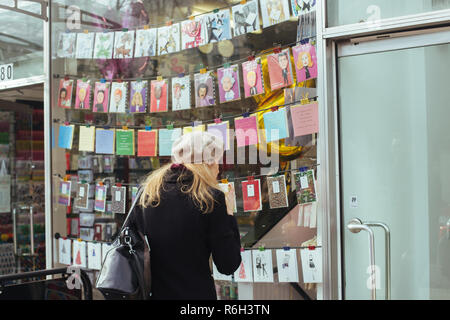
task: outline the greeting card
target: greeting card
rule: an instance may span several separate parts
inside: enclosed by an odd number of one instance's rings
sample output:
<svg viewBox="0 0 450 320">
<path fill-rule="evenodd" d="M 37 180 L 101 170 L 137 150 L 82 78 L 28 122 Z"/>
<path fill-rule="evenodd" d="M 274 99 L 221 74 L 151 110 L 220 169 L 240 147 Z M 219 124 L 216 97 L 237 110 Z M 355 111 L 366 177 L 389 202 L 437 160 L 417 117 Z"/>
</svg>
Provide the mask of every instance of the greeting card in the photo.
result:
<svg viewBox="0 0 450 320">
<path fill-rule="evenodd" d="M 88 209 L 88 203 L 89 191 L 90 185 L 87 183 L 77 183 L 77 193 L 74 202 L 74 206 L 81 209 Z"/>
<path fill-rule="evenodd" d="M 110 92 L 110 83 L 108 82 L 95 82 L 94 91 L 94 95 L 93 106 L 92 108 L 93 112 L 108 112 L 108 107 Z"/>
<path fill-rule="evenodd" d="M 59 245 L 59 257 L 58 261 L 60 264 L 71 265 L 71 253 L 72 247 L 71 249 L 72 241 L 69 239 L 65 239 L 61 237 L 58 239 Z"/>
<path fill-rule="evenodd" d="M 68 218 L 67 221 L 67 228 L 68 226 L 67 234 L 70 236 L 78 237 L 79 235 L 79 228 L 80 230 L 79 223 L 79 219 L 78 217 L 76 218 Z"/>
<path fill-rule="evenodd" d="M 77 80 L 76 97 L 75 105 L 75 109 L 79 109 L 90 110 L 91 86 L 90 81 Z"/>
<path fill-rule="evenodd" d="M 95 127 L 87 126 L 80 126 L 79 129 L 80 129 L 79 134 L 79 151 L 92 152 L 96 151 L 95 150 Z M 80 166 L 79 164 L 79 168 L 81 168 Z"/>
<path fill-rule="evenodd" d="M 135 152 L 135 134 L 134 130 L 116 130 L 116 154 L 119 155 L 129 155 L 134 156 Z"/>
<path fill-rule="evenodd" d="M 244 250 L 246 251 L 241 251 L 241 263 L 237 270 L 235 271 L 234 276 L 234 280 L 237 282 L 253 282 L 253 276 L 252 257 L 252 253 L 251 255 L 252 250 Z"/>
<path fill-rule="evenodd" d="M 140 29 L 136 31 L 136 41 L 134 57 L 139 57 L 156 56 L 157 31 L 156 27 L 151 29 Z"/>
<path fill-rule="evenodd" d="M 87 33 L 77 33 L 76 48 L 76 58 L 79 59 L 92 59 L 93 55 L 94 43 L 95 33 L 89 32 Z"/>
<path fill-rule="evenodd" d="M 218 185 L 219 187 L 226 196 L 229 192 L 233 192 L 233 212 L 236 213 L 237 211 L 237 205 L 236 198 L 235 187 L 234 182 L 230 182 L 226 183 L 219 183 Z"/>
<path fill-rule="evenodd" d="M 113 55 L 114 43 L 114 32 L 99 32 L 95 34 L 94 58 L 95 59 L 112 59 Z"/>
<path fill-rule="evenodd" d="M 224 143 L 224 149 L 225 151 L 230 149 L 230 136 L 229 121 L 223 121 L 223 122 L 211 124 L 208 124 L 207 131 L 212 134 L 220 138 Z"/>
<path fill-rule="evenodd" d="M 242 63 L 242 67 L 244 86 L 245 98 L 265 93 L 261 59 L 260 56 L 254 60 Z"/>
<path fill-rule="evenodd" d="M 258 0 L 251 0 L 243 4 L 239 4 L 232 7 L 232 15 L 234 23 L 234 36 L 237 36 L 256 31 L 260 29 L 260 22 L 259 15 Z"/>
<path fill-rule="evenodd" d="M 162 156 L 171 156 L 172 154 L 172 148 L 173 142 L 179 138 L 182 134 L 182 129 L 180 128 L 176 128 L 172 129 L 159 129 L 158 135 L 159 145 L 159 155 Z"/>
<path fill-rule="evenodd" d="M 283 283 L 281 282 L 299 283 L 298 268 L 296 250 L 294 249 L 277 249 L 276 252 L 277 262 L 278 278 L 278 282 Z"/>
<path fill-rule="evenodd" d="M 181 110 L 190 109 L 191 106 L 190 101 L 191 101 L 190 76 L 189 75 L 181 77 L 172 78 L 172 111 L 176 111 Z"/>
<path fill-rule="evenodd" d="M 219 68 L 217 72 L 218 73 L 219 95 L 220 103 L 228 102 L 230 101 L 239 100 L 240 98 L 239 69 L 237 64 L 226 68 Z"/>
<path fill-rule="evenodd" d="M 300 251 L 302 267 L 303 279 L 303 283 L 320 283 L 323 281 L 322 266 L 322 248 L 315 248 L 314 250 L 306 249 L 301 249 Z"/>
<path fill-rule="evenodd" d="M 205 125 L 201 124 L 201 122 L 198 124 L 196 124 L 195 121 L 193 126 L 183 127 L 183 135 L 193 132 L 204 132 L 206 128 L 205 129 Z"/>
<path fill-rule="evenodd" d="M 208 43 L 212 43 L 220 41 L 227 40 L 231 39 L 231 30 L 230 13 L 229 9 L 225 9 L 215 12 L 203 15 L 206 23 Z"/>
<path fill-rule="evenodd" d="M 194 48 L 208 43 L 207 38 L 208 34 L 208 30 L 206 26 L 206 18 L 205 14 L 200 16 L 197 16 L 193 19 L 191 19 L 181 22 L 181 48 L 184 49 Z"/>
<path fill-rule="evenodd" d="M 158 130 L 139 130 L 138 133 L 138 152 L 137 156 L 140 157 L 156 157 L 157 155 Z"/>
<path fill-rule="evenodd" d="M 65 32 L 61 32 L 59 36 L 57 48 L 57 56 L 61 58 L 71 58 L 75 57 L 76 37 L 77 33 Z"/>
<path fill-rule="evenodd" d="M 111 89 L 111 95 L 109 111 L 111 113 L 125 113 L 126 111 L 127 98 L 128 88 L 128 83 L 126 82 L 112 82 Z"/>
<path fill-rule="evenodd" d="M 181 42 L 180 37 L 181 37 L 180 32 L 180 25 L 181 24 L 177 23 L 172 25 L 158 28 L 158 55 L 162 55 L 176 52 L 180 51 L 181 44 L 179 43 Z"/>
<path fill-rule="evenodd" d="M 93 241 L 94 239 L 94 228 L 88 228 L 80 227 L 80 239 L 84 241 Z"/>
<path fill-rule="evenodd" d="M 96 185 L 95 192 L 95 203 L 94 210 L 100 212 L 105 212 L 106 204 L 107 186 L 103 185 Z"/>
<path fill-rule="evenodd" d="M 291 0 L 291 4 L 292 10 L 294 16 L 297 17 L 300 15 L 306 14 L 312 12 L 316 10 L 316 0 Z"/>
<path fill-rule="evenodd" d="M 273 277 L 273 273 L 272 254 L 271 250 L 253 250 L 252 254 L 253 262 L 253 270 L 254 282 L 272 282 L 274 281 Z"/>
<path fill-rule="evenodd" d="M 263 25 L 263 29 L 279 23 L 286 21 L 290 18 L 289 4 L 288 0 L 260 0 Z"/>
<path fill-rule="evenodd" d="M 115 213 L 125 214 L 126 212 L 126 187 L 123 187 L 113 186 L 111 190 L 112 196 L 112 212 Z"/>
<path fill-rule="evenodd" d="M 230 281 L 232 280 L 232 276 L 230 275 L 226 275 L 219 272 L 213 260 L 213 276 L 214 280 L 219 281 Z"/>
<path fill-rule="evenodd" d="M 59 185 L 59 194 L 58 203 L 66 206 L 70 206 L 71 192 L 71 181 L 61 181 Z"/>
<path fill-rule="evenodd" d="M 60 82 L 58 93 L 58 107 L 69 109 L 71 108 L 72 99 L 73 81 L 74 80 L 67 80 L 61 79 Z"/>
<path fill-rule="evenodd" d="M 274 53 L 267 56 L 268 67 L 271 89 L 272 91 L 278 89 L 289 86 L 293 84 L 293 76 L 290 57 L 289 48 L 287 48 L 278 53 Z"/>
<path fill-rule="evenodd" d="M 166 78 L 162 80 L 152 80 L 151 83 L 150 109 L 150 112 L 168 112 L 168 82 Z"/>
<path fill-rule="evenodd" d="M 79 214 L 80 222 L 80 226 L 83 227 L 92 227 L 94 226 L 95 218 L 95 214 L 93 213 L 81 213 Z"/>
<path fill-rule="evenodd" d="M 288 199 L 286 185 L 286 180 L 284 174 L 279 176 L 271 177 L 267 177 L 267 182 L 270 208 L 273 209 L 288 207 Z"/>
<path fill-rule="evenodd" d="M 278 140 L 283 139 L 289 136 L 288 123 L 287 121 L 286 108 L 283 108 L 276 111 L 269 112 L 263 113 L 264 127 L 265 127 L 264 131 L 267 143 Z"/>
<path fill-rule="evenodd" d="M 102 248 L 102 244 L 100 243 L 88 242 L 87 244 L 88 268 L 91 269 L 95 270 L 99 270 L 101 269 L 102 261 L 102 254 L 101 252 Z"/>
<path fill-rule="evenodd" d="M 204 73 L 199 73 L 194 75 L 195 93 L 195 97 L 196 107 L 202 107 L 215 105 L 215 89 L 214 76 L 211 71 L 208 71 Z"/>
<path fill-rule="evenodd" d="M 133 30 L 131 31 L 116 31 L 115 33 L 114 50 L 113 58 L 117 59 L 120 58 L 132 58 L 133 56 L 134 40 L 135 35 L 135 31 Z"/>
<path fill-rule="evenodd" d="M 97 154 L 114 154 L 115 134 L 115 130 L 113 129 L 98 129 L 97 127 L 96 132 L 95 143 L 96 147 L 95 149 Z M 107 172 L 108 167 L 106 157 L 105 160 L 105 172 Z"/>
<path fill-rule="evenodd" d="M 237 143 L 237 147 L 242 147 L 250 145 L 254 145 L 258 144 L 259 139 L 258 138 L 258 128 L 257 119 L 256 115 L 252 115 L 248 117 L 241 117 L 235 118 L 235 131 Z"/>
<path fill-rule="evenodd" d="M 73 138 L 74 130 L 74 125 L 61 125 L 59 126 L 58 147 L 61 148 L 68 149 L 72 149 Z"/>
<path fill-rule="evenodd" d="M 295 106 L 291 107 L 291 122 L 295 136 L 302 136 L 314 134 L 319 132 L 318 102 L 315 102 L 310 104 L 304 105 Z"/>
<path fill-rule="evenodd" d="M 92 170 L 78 170 L 78 181 L 84 181 L 89 182 L 87 183 L 93 182 L 93 174 Z"/>
<path fill-rule="evenodd" d="M 294 182 L 295 180 L 297 199 L 299 204 L 303 204 L 315 202 L 317 201 L 316 188 L 316 184 L 314 176 L 314 170 L 310 170 L 306 171 L 302 171 L 294 173 Z"/>
<path fill-rule="evenodd" d="M 254 179 L 250 180 L 244 181 L 243 180 L 242 185 L 243 200 L 244 212 L 253 211 L 258 211 L 262 210 L 261 193 L 260 179 Z"/>
<path fill-rule="evenodd" d="M 297 83 L 299 83 L 311 79 L 317 78 L 318 69 L 317 68 L 317 59 L 315 47 L 309 43 L 305 44 L 301 44 L 296 46 L 292 48 L 293 53 L 296 72 L 297 79 Z"/>
<path fill-rule="evenodd" d="M 72 242 L 73 250 L 73 265 L 86 268 L 87 266 L 87 258 L 86 251 L 87 245 L 85 241 L 79 241 L 75 240 Z"/>
<path fill-rule="evenodd" d="M 130 81 L 130 113 L 145 113 L 147 109 L 148 85 L 148 81 L 144 80 L 145 81 Z"/>
</svg>

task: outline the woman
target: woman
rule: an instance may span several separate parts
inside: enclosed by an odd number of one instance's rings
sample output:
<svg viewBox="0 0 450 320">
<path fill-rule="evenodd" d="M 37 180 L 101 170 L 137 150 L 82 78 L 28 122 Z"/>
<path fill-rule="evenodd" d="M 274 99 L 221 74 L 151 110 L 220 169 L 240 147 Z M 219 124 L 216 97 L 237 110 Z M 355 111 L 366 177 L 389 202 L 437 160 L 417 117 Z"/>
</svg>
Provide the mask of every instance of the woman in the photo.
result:
<svg viewBox="0 0 450 320">
<path fill-rule="evenodd" d="M 130 217 L 131 227 L 148 235 L 151 253 L 152 299 L 174 300 L 179 299 L 193 299 L 198 300 L 217 299 L 214 281 L 211 275 L 209 260 L 211 254 L 218 271 L 223 274 L 232 275 L 241 263 L 240 248 L 240 238 L 236 220 L 233 216 L 233 192 L 228 192 L 229 196 L 220 191 L 217 183 L 218 163 L 223 155 L 223 142 L 217 137 L 209 133 L 201 132 L 194 132 L 182 136 L 172 145 L 172 163 L 166 165 L 149 175 L 143 184 L 143 192 L 134 211 Z"/>
</svg>

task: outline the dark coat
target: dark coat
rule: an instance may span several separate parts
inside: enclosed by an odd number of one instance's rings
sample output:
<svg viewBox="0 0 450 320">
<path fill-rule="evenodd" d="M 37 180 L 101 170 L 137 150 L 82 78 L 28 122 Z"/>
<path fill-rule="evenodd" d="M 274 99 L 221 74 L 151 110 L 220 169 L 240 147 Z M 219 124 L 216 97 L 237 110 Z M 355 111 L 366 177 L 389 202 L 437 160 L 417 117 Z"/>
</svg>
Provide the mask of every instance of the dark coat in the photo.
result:
<svg viewBox="0 0 450 320">
<path fill-rule="evenodd" d="M 233 274 L 241 264 L 240 247 L 240 238 L 235 217 L 227 214 L 225 196 L 221 191 L 214 191 L 216 201 L 214 209 L 211 213 L 203 214 L 195 205 L 190 196 L 181 192 L 181 184 L 185 185 L 192 182 L 192 174 L 180 183 L 176 181 L 182 169 L 171 169 L 170 174 L 166 176 L 160 204 L 157 208 L 148 207 L 144 210 L 138 205 L 130 217 L 131 226 L 143 231 L 148 235 L 151 251 L 152 295 L 153 299 L 162 299 L 166 300 L 187 299 L 200 300 L 217 299 L 216 291 L 209 264 L 209 259 L 212 253 L 213 260 L 219 272 L 228 275 Z M 146 215 L 146 221 L 145 232 L 143 227 L 144 223 L 142 214 Z"/>
</svg>

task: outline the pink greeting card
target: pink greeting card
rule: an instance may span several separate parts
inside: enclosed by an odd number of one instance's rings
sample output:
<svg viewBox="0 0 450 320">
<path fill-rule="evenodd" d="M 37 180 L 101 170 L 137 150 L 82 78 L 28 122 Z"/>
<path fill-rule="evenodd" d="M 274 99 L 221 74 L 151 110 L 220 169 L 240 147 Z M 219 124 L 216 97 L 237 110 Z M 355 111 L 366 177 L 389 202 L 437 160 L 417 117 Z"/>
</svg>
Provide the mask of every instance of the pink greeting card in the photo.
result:
<svg viewBox="0 0 450 320">
<path fill-rule="evenodd" d="M 71 108 L 72 99 L 73 81 L 74 80 L 64 80 L 63 78 L 60 82 L 58 93 L 58 107 L 69 109 Z"/>
<path fill-rule="evenodd" d="M 257 58 L 254 60 L 245 62 L 242 64 L 242 68 L 244 85 L 244 92 L 246 98 L 252 96 L 264 93 L 264 82 L 262 74 L 261 58 Z"/>
<path fill-rule="evenodd" d="M 267 56 L 268 67 L 271 89 L 272 91 L 278 89 L 283 88 L 289 86 L 293 84 L 293 78 L 291 62 L 290 58 L 289 47 L 280 52 L 271 54 Z"/>
<path fill-rule="evenodd" d="M 76 98 L 75 105 L 75 109 L 79 109 L 90 110 L 90 102 L 91 90 L 91 86 L 89 81 L 77 80 Z"/>
<path fill-rule="evenodd" d="M 242 147 L 250 145 L 254 145 L 258 143 L 258 131 L 257 118 L 254 114 L 253 116 L 236 118 L 235 121 L 235 131 L 237 143 L 237 147 Z"/>
<path fill-rule="evenodd" d="M 94 91 L 93 112 L 108 112 L 108 108 L 110 91 L 110 83 L 108 82 L 96 82 L 95 84 Z"/>
<path fill-rule="evenodd" d="M 150 112 L 168 112 L 168 86 L 166 80 L 151 80 L 151 87 L 150 108 Z"/>
<path fill-rule="evenodd" d="M 319 132 L 318 102 L 315 102 L 310 104 L 291 107 L 291 118 L 295 136 L 301 136 L 313 134 Z"/>
<path fill-rule="evenodd" d="M 317 72 L 318 74 L 317 65 L 317 59 L 315 47 L 309 43 L 307 44 L 299 45 L 292 48 L 297 78 L 298 83 L 302 82 L 306 80 L 317 78 Z"/>
<path fill-rule="evenodd" d="M 238 64 L 225 68 L 220 68 L 217 72 L 218 76 L 218 80 L 219 92 L 220 103 L 223 103 L 240 99 L 240 92 Z"/>
</svg>

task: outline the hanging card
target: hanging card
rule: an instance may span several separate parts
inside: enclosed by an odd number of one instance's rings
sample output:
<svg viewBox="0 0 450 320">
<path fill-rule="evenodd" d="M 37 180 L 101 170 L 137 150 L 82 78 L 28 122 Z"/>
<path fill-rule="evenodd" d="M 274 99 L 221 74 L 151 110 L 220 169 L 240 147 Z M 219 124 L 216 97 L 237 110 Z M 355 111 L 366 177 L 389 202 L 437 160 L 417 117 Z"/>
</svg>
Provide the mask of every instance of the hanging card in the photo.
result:
<svg viewBox="0 0 450 320">
<path fill-rule="evenodd" d="M 183 131 L 182 134 L 184 135 L 193 132 L 203 132 L 207 129 L 206 128 L 204 124 L 201 124 L 201 120 L 199 123 L 194 122 L 194 126 L 183 127 Z"/>
<path fill-rule="evenodd" d="M 211 106 L 216 104 L 215 99 L 215 84 L 214 77 L 211 70 L 205 73 L 199 73 L 194 75 L 195 91 L 195 97 L 196 107 L 200 107 Z"/>
<path fill-rule="evenodd" d="M 125 214 L 126 212 L 126 187 L 121 187 L 113 186 L 111 190 L 112 196 L 112 212 L 115 213 Z"/>
<path fill-rule="evenodd" d="M 78 180 L 76 181 L 87 181 L 85 182 L 89 183 L 93 182 L 93 174 L 92 170 L 78 170 Z"/>
<path fill-rule="evenodd" d="M 94 225 L 95 218 L 95 214 L 91 213 L 81 213 L 79 214 L 80 222 L 80 226 L 83 227 L 93 227 Z"/>
<path fill-rule="evenodd" d="M 204 45 L 208 43 L 208 30 L 206 26 L 206 18 L 205 14 L 200 16 L 197 16 L 193 19 L 186 20 L 181 23 L 181 49 L 186 49 L 198 47 Z"/>
<path fill-rule="evenodd" d="M 280 52 L 271 54 L 267 56 L 267 61 L 270 81 L 271 91 L 290 86 L 293 84 L 293 76 L 289 48 L 286 48 Z"/>
<path fill-rule="evenodd" d="M 239 4 L 232 7 L 232 15 L 234 23 L 234 36 L 237 36 L 256 31 L 260 30 L 260 20 L 259 15 L 258 0 L 252 0 L 247 2 L 244 4 Z"/>
<path fill-rule="evenodd" d="M 322 248 L 315 248 L 314 250 L 306 249 L 300 249 L 302 267 L 303 277 L 303 283 L 322 283 L 323 279 L 322 270 Z"/>
<path fill-rule="evenodd" d="M 168 112 L 168 81 L 165 79 L 159 81 L 157 80 L 152 80 L 151 83 L 150 109 L 150 112 Z"/>
<path fill-rule="evenodd" d="M 80 126 L 79 139 L 79 151 L 92 152 L 96 151 L 95 150 L 95 127 L 91 126 L 90 127 L 84 126 Z"/>
<path fill-rule="evenodd" d="M 61 148 L 68 149 L 72 149 L 73 138 L 74 132 L 74 125 L 60 125 L 59 130 L 58 143 L 58 147 Z"/>
<path fill-rule="evenodd" d="M 119 155 L 125 155 L 134 156 L 135 154 L 135 134 L 134 130 L 116 130 L 116 154 Z"/>
<path fill-rule="evenodd" d="M 316 188 L 314 174 L 314 170 L 307 170 L 309 171 L 298 172 L 294 174 L 294 179 L 296 186 L 297 199 L 299 204 L 303 204 L 308 203 L 315 202 L 317 201 Z"/>
<path fill-rule="evenodd" d="M 277 249 L 276 252 L 277 262 L 278 278 L 278 282 L 283 283 L 281 282 L 299 283 L 298 267 L 296 249 L 290 249 L 287 250 L 283 249 Z"/>
<path fill-rule="evenodd" d="M 86 242 L 84 241 L 74 241 L 72 242 L 73 250 L 73 265 L 86 268 L 87 267 Z"/>
<path fill-rule="evenodd" d="M 75 105 L 75 109 L 77 109 L 90 110 L 91 86 L 89 81 L 77 80 L 76 96 Z"/>
<path fill-rule="evenodd" d="M 108 82 L 97 82 L 96 81 L 94 90 L 94 94 L 93 109 L 92 107 L 93 112 L 108 112 L 109 99 L 110 95 L 110 83 Z"/>
<path fill-rule="evenodd" d="M 242 147 L 250 145 L 254 145 L 258 144 L 259 139 L 258 138 L 258 128 L 257 117 L 254 115 L 247 117 L 243 117 L 235 118 L 235 131 L 237 143 L 237 147 Z"/>
<path fill-rule="evenodd" d="M 312 79 L 317 78 L 318 73 L 317 62 L 316 50 L 314 46 L 309 43 L 298 45 L 292 48 L 297 79 L 297 83 L 303 82 Z"/>
<path fill-rule="evenodd" d="M 225 275 L 219 272 L 214 262 L 213 263 L 213 276 L 214 280 L 219 281 L 230 281 L 232 280 L 232 276 L 230 275 Z"/>
<path fill-rule="evenodd" d="M 288 0 L 260 0 L 261 6 L 262 17 L 263 25 L 263 29 L 279 23 L 286 21 L 290 18 L 289 4 Z"/>
<path fill-rule="evenodd" d="M 306 14 L 312 12 L 316 11 L 316 6 L 317 0 L 290 0 L 291 2 L 292 11 L 294 16 L 297 17 L 300 15 Z"/>
<path fill-rule="evenodd" d="M 93 55 L 94 43 L 95 33 L 89 32 L 87 33 L 77 33 L 76 50 L 76 58 L 79 59 L 92 59 Z"/>
<path fill-rule="evenodd" d="M 102 261 L 102 245 L 103 244 L 99 243 L 88 242 L 87 247 L 88 264 L 88 268 L 91 269 L 95 270 L 99 270 L 101 269 Z"/>
<path fill-rule="evenodd" d="M 71 249 L 72 241 L 69 239 L 58 238 L 59 245 L 58 249 L 59 255 L 59 259 L 58 261 L 60 264 L 71 265 Z"/>
<path fill-rule="evenodd" d="M 148 130 L 150 131 L 143 130 L 139 130 L 138 133 L 138 152 L 137 156 L 140 157 L 156 157 L 157 155 L 158 130 Z"/>
<path fill-rule="evenodd" d="M 220 103 L 228 102 L 241 99 L 240 98 L 239 69 L 237 64 L 231 66 L 227 68 L 219 68 L 217 72 L 218 74 L 219 96 Z"/>
<path fill-rule="evenodd" d="M 207 129 L 208 132 L 216 136 L 221 139 L 224 143 L 224 150 L 226 151 L 230 149 L 230 136 L 229 121 L 225 121 L 223 122 L 212 124 L 208 124 Z"/>
<path fill-rule="evenodd" d="M 80 227 L 79 224 L 79 218 L 69 218 L 67 219 L 68 225 L 68 230 L 67 234 L 74 237 L 78 237 L 79 235 L 79 231 Z"/>
<path fill-rule="evenodd" d="M 107 186 L 103 185 L 96 185 L 95 192 L 95 208 L 94 206 L 95 211 L 101 212 L 105 212 L 106 204 Z"/>
<path fill-rule="evenodd" d="M 253 266 L 253 270 L 254 282 L 274 282 L 273 275 L 272 253 L 271 250 L 252 250 Z"/>
<path fill-rule="evenodd" d="M 97 128 L 96 131 L 96 135 L 95 139 L 96 151 L 94 151 L 98 154 L 114 154 L 115 134 L 115 130 L 113 129 L 101 129 Z M 107 166 L 105 161 L 105 163 L 105 169 Z"/>
<path fill-rule="evenodd" d="M 113 245 L 111 244 L 106 243 L 102 243 L 102 266 L 103 264 L 103 263 L 108 252 L 112 249 L 113 249 Z"/>
<path fill-rule="evenodd" d="M 245 62 L 242 64 L 242 68 L 244 85 L 245 98 L 265 93 L 264 86 L 264 82 L 263 78 L 262 69 L 261 58 L 258 57 L 254 60 Z"/>
<path fill-rule="evenodd" d="M 189 75 L 182 77 L 172 78 L 172 111 L 176 111 L 181 110 L 190 109 L 191 105 L 190 79 Z"/>
<path fill-rule="evenodd" d="M 253 282 L 253 277 L 252 256 L 252 250 L 244 250 L 246 251 L 241 251 L 241 263 L 237 270 L 235 271 L 234 276 L 234 280 L 237 282 Z"/>
<path fill-rule="evenodd" d="M 224 9 L 216 12 L 211 13 L 203 15 L 206 22 L 206 26 L 208 35 L 208 43 L 212 43 L 225 40 L 231 40 L 231 30 L 230 13 L 229 9 Z"/>
<path fill-rule="evenodd" d="M 74 80 L 66 80 L 62 79 L 60 81 L 58 93 L 58 107 L 69 109 L 71 108 L 72 101 L 73 81 Z"/>
<path fill-rule="evenodd" d="M 88 207 L 89 187 L 91 186 L 87 183 L 78 183 L 77 186 L 77 193 L 74 202 L 74 206 L 81 209 L 87 209 Z"/>
<path fill-rule="evenodd" d="M 157 31 L 156 27 L 151 29 L 140 29 L 136 31 L 136 41 L 134 57 L 139 57 L 156 56 Z"/>
<path fill-rule="evenodd" d="M 94 228 L 90 228 L 80 227 L 80 239 L 84 241 L 93 241 L 94 239 Z"/>
<path fill-rule="evenodd" d="M 128 83 L 126 82 L 112 82 L 111 89 L 111 95 L 109 107 L 109 112 L 112 113 L 125 113 L 126 111 L 127 99 L 128 87 Z"/>
<path fill-rule="evenodd" d="M 269 200 L 270 208 L 272 209 L 283 208 L 288 207 L 288 199 L 286 187 L 286 180 L 284 175 L 273 177 L 267 177 L 267 181 Z"/>
<path fill-rule="evenodd" d="M 180 25 L 181 24 L 177 23 L 172 25 L 158 28 L 158 55 L 162 55 L 176 52 L 180 51 L 181 44 Z"/>
<path fill-rule="evenodd" d="M 286 110 L 287 109 L 283 108 L 276 111 L 264 113 L 263 116 L 265 129 L 264 130 L 266 141 L 268 143 L 279 140 L 283 139 L 289 136 L 287 118 L 286 114 Z"/>
<path fill-rule="evenodd" d="M 182 129 L 180 128 L 176 128 L 172 129 L 160 129 L 158 133 L 159 147 L 159 155 L 162 156 L 171 156 L 172 154 L 172 146 L 176 139 L 178 139 L 182 134 Z"/>
<path fill-rule="evenodd" d="M 244 212 L 253 211 L 258 211 L 262 210 L 261 193 L 260 179 L 252 179 L 254 180 L 243 181 L 242 184 L 243 202 Z"/>
<path fill-rule="evenodd" d="M 94 58 L 95 59 L 112 59 L 113 55 L 114 43 L 114 32 L 99 32 L 95 34 Z"/>
<path fill-rule="evenodd" d="M 148 85 L 148 81 L 130 81 L 130 102 L 129 104 L 130 108 L 130 113 L 145 113 L 147 110 Z"/>
<path fill-rule="evenodd" d="M 234 185 L 235 187 L 234 182 L 230 182 L 226 183 L 219 183 L 219 187 L 225 194 L 226 196 L 229 192 L 233 192 L 230 190 L 234 190 L 233 195 L 233 212 L 236 213 L 237 211 L 237 204 L 235 190 Z M 230 184 L 233 187 L 231 188 L 230 189 Z"/>
<path fill-rule="evenodd" d="M 66 206 L 70 206 L 71 192 L 71 181 L 60 181 L 59 188 L 59 194 L 58 203 Z"/>
<path fill-rule="evenodd" d="M 302 136 L 314 134 L 319 132 L 319 123 L 318 108 L 318 104 L 319 103 L 315 102 L 310 104 L 304 105 L 295 106 L 291 107 L 291 115 L 293 130 L 295 136 Z"/>
<path fill-rule="evenodd" d="M 71 58 L 75 57 L 76 39 L 76 33 L 66 32 L 61 32 L 59 36 L 57 48 L 57 56 L 61 58 Z"/>
<path fill-rule="evenodd" d="M 133 31 L 116 31 L 115 34 L 114 49 L 113 58 L 117 59 L 120 58 L 132 58 L 133 56 L 134 42 L 135 32 Z"/>
</svg>

